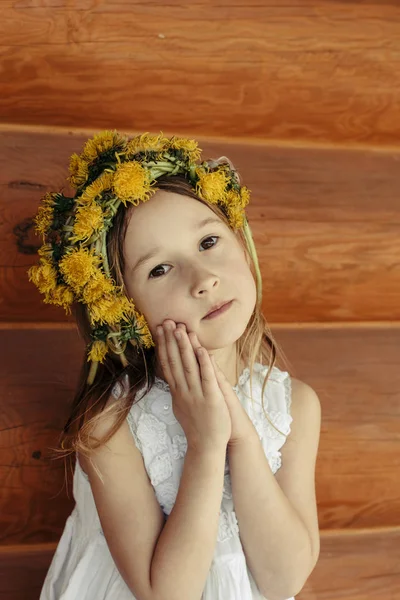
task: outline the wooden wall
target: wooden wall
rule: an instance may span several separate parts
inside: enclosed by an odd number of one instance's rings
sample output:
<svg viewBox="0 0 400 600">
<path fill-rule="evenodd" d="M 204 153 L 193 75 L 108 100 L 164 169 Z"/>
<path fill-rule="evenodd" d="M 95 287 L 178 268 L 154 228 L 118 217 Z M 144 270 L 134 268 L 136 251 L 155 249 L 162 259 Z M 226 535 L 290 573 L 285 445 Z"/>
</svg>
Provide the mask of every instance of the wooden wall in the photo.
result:
<svg viewBox="0 0 400 600">
<path fill-rule="evenodd" d="M 196 137 L 205 157 L 229 156 L 253 194 L 247 212 L 257 248 L 263 279 L 263 310 L 292 367 L 292 374 L 310 384 L 318 392 L 322 407 L 322 429 L 316 472 L 316 483 L 321 541 L 321 558 L 298 600 L 367 600 L 400 598 L 400 501 L 398 489 L 400 425 L 400 203 L 398 194 L 400 179 L 400 72 L 400 3 L 393 1 L 300 0 L 240 2 L 134 2 L 3 0 L 0 24 L 0 385 L 0 582 L 0 600 L 35 599 L 73 503 L 70 490 L 64 488 L 64 464 L 49 458 L 65 419 L 77 378 L 83 347 L 73 322 L 54 306 L 45 305 L 25 272 L 35 261 L 40 240 L 34 235 L 32 219 L 43 193 L 67 188 L 68 159 L 96 131 L 115 128 L 132 135 L 146 131 Z"/>
</svg>

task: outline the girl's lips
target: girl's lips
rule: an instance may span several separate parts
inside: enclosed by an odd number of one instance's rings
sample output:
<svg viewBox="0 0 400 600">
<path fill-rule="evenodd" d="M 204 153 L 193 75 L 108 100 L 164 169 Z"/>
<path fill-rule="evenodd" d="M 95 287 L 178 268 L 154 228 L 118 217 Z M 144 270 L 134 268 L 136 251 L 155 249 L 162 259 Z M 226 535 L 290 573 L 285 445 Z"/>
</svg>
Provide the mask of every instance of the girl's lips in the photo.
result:
<svg viewBox="0 0 400 600">
<path fill-rule="evenodd" d="M 210 313 L 205 317 L 202 319 L 211 319 L 217 317 L 227 311 L 231 306 L 233 302 L 233 300 L 231 300 L 231 301 L 222 306 L 221 308 Z"/>
</svg>

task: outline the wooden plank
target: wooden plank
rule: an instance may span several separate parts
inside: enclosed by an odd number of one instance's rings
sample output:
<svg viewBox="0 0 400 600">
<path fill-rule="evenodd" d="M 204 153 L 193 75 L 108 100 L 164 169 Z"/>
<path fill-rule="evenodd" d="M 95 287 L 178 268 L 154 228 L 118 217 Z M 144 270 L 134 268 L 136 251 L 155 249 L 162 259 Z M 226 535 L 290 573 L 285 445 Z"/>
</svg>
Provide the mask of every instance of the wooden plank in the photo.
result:
<svg viewBox="0 0 400 600">
<path fill-rule="evenodd" d="M 296 600 L 371 600 L 394 600 L 400 596 L 400 579 L 398 569 L 400 557 L 400 531 L 398 527 L 383 529 L 345 531 L 341 530 L 329 532 L 321 531 L 321 551 L 317 565 L 300 593 L 296 595 Z M 37 600 L 45 576 L 55 550 L 55 544 L 28 545 L 0 547 L 0 600 Z"/>
<path fill-rule="evenodd" d="M 367 530 L 353 530 L 321 531 L 321 548 L 319 560 L 314 570 L 300 594 L 296 595 L 296 600 L 378 600 L 382 598 L 394 600 L 400 596 L 400 578 L 399 574 L 400 548 L 400 528 L 396 527 L 384 529 L 379 528 Z"/>
<path fill-rule="evenodd" d="M 329 148 L 289 147 L 255 143 L 199 139 L 204 158 L 226 155 L 232 159 L 253 194 L 247 211 L 258 253 L 263 282 L 263 310 L 270 322 L 299 322 L 400 320 L 400 283 L 398 257 L 400 253 L 400 205 L 398 201 L 400 153 Z M 48 191 L 72 192 L 66 183 L 69 155 L 81 151 L 86 134 L 60 129 L 28 129 L 3 126 L 0 130 L 0 162 L 8 165 L 0 174 L 0 285 L 2 300 L 0 307 L 0 321 L 67 321 L 63 309 L 45 304 L 33 284 L 28 281 L 27 269 L 37 261 L 36 250 L 41 241 L 34 235 L 32 219 L 42 196 Z"/>
<path fill-rule="evenodd" d="M 389 526 L 400 522 L 400 502 L 398 492 L 400 417 L 399 325 L 391 327 L 304 327 L 273 326 L 273 332 L 291 364 L 289 371 L 296 377 L 311 385 L 319 395 L 322 408 L 322 429 L 316 469 L 316 487 L 320 529 L 326 529 Z M 35 543 L 56 540 L 73 505 L 72 496 L 68 497 L 64 484 L 64 470 L 61 463 L 50 461 L 49 447 L 53 447 L 66 419 L 84 348 L 74 329 L 18 328 L 11 324 L 0 329 L 0 362 L 2 369 L 0 380 L 0 445 L 2 449 L 0 516 L 1 544 Z M 287 368 L 281 359 L 281 368 Z"/>
<path fill-rule="evenodd" d="M 400 389 L 399 350 L 400 328 L 398 323 L 384 326 L 349 325 L 345 327 L 332 326 L 272 326 L 273 333 L 286 354 L 289 372 L 295 377 L 308 383 L 317 391 L 321 402 L 322 414 L 321 434 L 316 469 L 316 482 L 320 525 L 324 530 L 344 527 L 357 528 L 400 523 L 400 501 L 397 489 L 400 464 L 399 448 L 400 436 Z M 382 493 L 385 499 L 382 503 Z"/>
<path fill-rule="evenodd" d="M 400 9 L 397 2 L 334 2 L 330 0 L 278 2 L 274 0 L 251 2 L 203 1 L 184 6 L 181 1 L 134 3 L 79 2 L 79 9 L 64 1 L 51 5 L 38 1 L 19 4 L 8 0 L 2 3 L 1 41 L 2 63 L 2 93 L 0 99 L 0 121 L 11 123 L 65 125 L 73 127 L 124 126 L 134 120 L 144 130 L 163 129 L 202 135 L 243 136 L 264 139 L 330 141 L 354 144 L 397 145 L 400 131 L 399 98 Z M 99 102 L 106 92 L 107 101 Z"/>
<path fill-rule="evenodd" d="M 0 546 L 0 600 L 38 600 L 45 576 L 49 567 L 56 548 L 56 543 L 49 543 L 45 544 L 31 544 L 7 546 Z"/>
</svg>

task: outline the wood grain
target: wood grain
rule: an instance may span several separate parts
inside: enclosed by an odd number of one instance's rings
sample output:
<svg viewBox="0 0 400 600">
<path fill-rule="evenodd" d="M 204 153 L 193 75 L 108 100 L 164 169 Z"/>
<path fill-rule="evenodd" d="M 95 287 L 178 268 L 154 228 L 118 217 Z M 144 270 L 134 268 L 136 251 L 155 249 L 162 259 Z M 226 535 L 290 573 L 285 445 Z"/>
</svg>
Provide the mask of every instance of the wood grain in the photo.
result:
<svg viewBox="0 0 400 600">
<path fill-rule="evenodd" d="M 316 567 L 300 593 L 296 595 L 296 600 L 373 600 L 397 600 L 400 593 L 400 581 L 398 569 L 400 557 L 400 531 L 398 527 L 351 531 L 339 530 L 334 532 L 322 531 L 320 556 Z M 49 565 L 55 550 L 55 544 L 41 544 L 0 547 L 0 600 L 37 600 Z"/>
<path fill-rule="evenodd" d="M 322 0 L 318 2 L 262 0 L 253 2 L 203 1 L 186 4 L 181 1 L 113 2 L 86 0 L 77 4 L 62 0 L 50 4 L 41 0 L 2 1 L 0 30 L 1 74 L 0 121 L 11 123 L 60 125 L 70 127 L 130 127 L 144 130 L 172 130 L 178 133 L 231 137 L 248 136 L 254 139 L 325 142 L 397 147 L 400 131 L 399 101 L 400 87 L 400 6 L 394 1 L 375 2 Z"/>
<path fill-rule="evenodd" d="M 288 147 L 257 143 L 198 139 L 204 158 L 228 155 L 241 174 L 242 180 L 253 192 L 247 212 L 258 254 L 263 282 L 263 311 L 269 321 L 282 323 L 312 322 L 385 321 L 400 320 L 400 205 L 398 198 L 400 179 L 400 151 L 355 150 L 334 148 Z M 72 192 L 67 183 L 69 156 L 74 152 L 79 152 L 88 136 L 63 129 L 38 130 L 3 126 L 0 130 L 0 164 L 8 164 L 0 174 L 0 321 L 67 321 L 64 309 L 44 304 L 41 296 L 27 276 L 29 266 L 37 262 L 36 251 L 41 242 L 33 230 L 33 219 L 42 196 L 48 191 Z"/>
<path fill-rule="evenodd" d="M 389 526 L 400 523 L 400 503 L 398 491 L 400 424 L 400 373 L 399 368 L 400 327 L 369 327 L 325 328 L 322 332 L 318 327 L 274 326 L 273 331 L 288 360 L 288 367 L 280 360 L 281 368 L 288 368 L 292 375 L 311 385 L 319 395 L 322 409 L 322 429 L 316 469 L 316 487 L 320 530 Z M 74 502 L 64 486 L 64 470 L 61 463 L 49 460 L 49 448 L 53 447 L 67 414 L 83 350 L 82 342 L 73 328 L 21 328 L 8 326 L 0 329 L 1 366 L 0 443 L 2 450 L 0 516 L 1 544 L 37 543 L 57 540 Z"/>
</svg>

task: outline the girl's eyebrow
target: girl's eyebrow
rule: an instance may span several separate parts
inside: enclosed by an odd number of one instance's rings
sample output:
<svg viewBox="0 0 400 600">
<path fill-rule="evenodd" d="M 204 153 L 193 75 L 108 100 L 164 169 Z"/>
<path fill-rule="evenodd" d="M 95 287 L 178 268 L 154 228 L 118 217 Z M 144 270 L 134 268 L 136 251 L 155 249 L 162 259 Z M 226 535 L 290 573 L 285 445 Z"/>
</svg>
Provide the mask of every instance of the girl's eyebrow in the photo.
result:
<svg viewBox="0 0 400 600">
<path fill-rule="evenodd" d="M 161 251 L 161 247 L 157 246 L 151 249 L 146 254 L 139 258 L 139 259 L 131 270 L 132 274 L 134 272 L 141 266 L 146 262 L 153 258 Z M 221 220 L 215 217 L 208 217 L 197 223 L 193 230 L 199 230 L 206 225 L 213 223 L 216 224 L 222 224 Z"/>
</svg>

